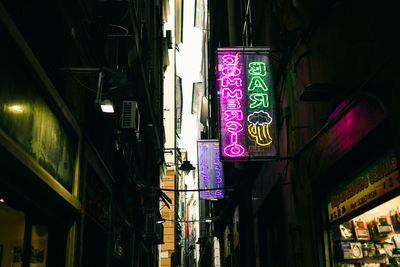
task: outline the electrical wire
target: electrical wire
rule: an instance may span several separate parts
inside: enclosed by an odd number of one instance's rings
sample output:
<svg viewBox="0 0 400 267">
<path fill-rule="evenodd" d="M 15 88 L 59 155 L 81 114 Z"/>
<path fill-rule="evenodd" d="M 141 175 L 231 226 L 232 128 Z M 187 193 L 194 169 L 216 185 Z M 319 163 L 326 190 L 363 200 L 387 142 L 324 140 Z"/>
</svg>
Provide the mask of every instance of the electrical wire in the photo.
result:
<svg viewBox="0 0 400 267">
<path fill-rule="evenodd" d="M 121 29 L 122 30 L 126 33 L 124 34 L 127 35 L 129 34 L 128 28 L 127 30 L 125 27 L 115 24 L 109 24 L 109 26 Z"/>
<path fill-rule="evenodd" d="M 172 222 L 190 223 L 197 222 L 208 222 L 210 223 L 216 221 L 216 218 L 207 218 L 207 219 L 191 220 L 176 220 L 164 219 L 165 221 Z"/>
<path fill-rule="evenodd" d="M 233 191 L 235 186 L 228 186 L 224 187 L 215 188 L 203 189 L 172 189 L 168 188 L 150 187 L 150 188 L 154 190 L 168 191 L 175 192 L 195 192 L 210 191 L 221 190 L 225 190 L 229 191 L 229 190 Z"/>
<path fill-rule="evenodd" d="M 80 85 L 85 88 L 88 89 L 88 90 L 93 92 L 96 93 L 97 91 L 89 87 L 83 83 L 77 78 L 73 75 L 74 76 L 72 76 L 75 81 Z"/>
</svg>

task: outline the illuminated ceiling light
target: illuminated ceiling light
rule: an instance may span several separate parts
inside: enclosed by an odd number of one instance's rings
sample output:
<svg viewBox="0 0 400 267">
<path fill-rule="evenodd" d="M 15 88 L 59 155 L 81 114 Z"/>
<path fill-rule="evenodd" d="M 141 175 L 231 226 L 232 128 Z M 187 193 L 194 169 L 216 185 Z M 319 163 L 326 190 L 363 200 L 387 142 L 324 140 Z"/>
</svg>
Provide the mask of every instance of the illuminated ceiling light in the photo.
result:
<svg viewBox="0 0 400 267">
<path fill-rule="evenodd" d="M 113 104 L 109 99 L 106 99 L 102 101 L 101 100 L 100 105 L 102 112 L 107 113 L 114 113 L 114 109 Z"/>
<path fill-rule="evenodd" d="M 10 110 L 16 113 L 21 113 L 23 110 L 21 106 L 19 105 L 12 105 L 11 107 L 10 105 Z"/>
</svg>

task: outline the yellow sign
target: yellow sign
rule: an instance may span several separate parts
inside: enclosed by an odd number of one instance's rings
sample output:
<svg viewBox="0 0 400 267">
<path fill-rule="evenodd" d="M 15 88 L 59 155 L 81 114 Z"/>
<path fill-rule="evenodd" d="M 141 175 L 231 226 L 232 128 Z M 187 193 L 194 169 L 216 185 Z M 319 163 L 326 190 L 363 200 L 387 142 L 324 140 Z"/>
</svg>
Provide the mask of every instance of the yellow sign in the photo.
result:
<svg viewBox="0 0 400 267">
<path fill-rule="evenodd" d="M 336 190 L 331 194 L 328 205 L 329 222 L 332 222 L 354 211 L 368 203 L 382 196 L 400 186 L 400 181 L 396 158 L 393 154 L 389 154 L 376 162 L 350 183 Z"/>
</svg>

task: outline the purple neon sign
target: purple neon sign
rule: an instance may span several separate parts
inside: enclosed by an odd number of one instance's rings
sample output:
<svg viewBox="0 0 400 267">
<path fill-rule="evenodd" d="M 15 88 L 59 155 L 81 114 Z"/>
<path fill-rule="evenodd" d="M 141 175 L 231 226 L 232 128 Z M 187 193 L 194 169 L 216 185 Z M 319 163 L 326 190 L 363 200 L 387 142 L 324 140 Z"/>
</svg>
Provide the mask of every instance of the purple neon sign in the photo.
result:
<svg viewBox="0 0 400 267">
<path fill-rule="evenodd" d="M 238 55 L 232 54 L 227 54 L 222 56 L 222 70 L 220 75 L 222 90 L 222 99 L 226 104 L 226 108 L 223 113 L 223 121 L 226 132 L 229 137 L 228 142 L 223 148 L 223 154 L 229 157 L 239 157 L 243 155 L 245 151 L 244 147 L 241 144 L 241 137 L 243 134 L 243 120 L 244 122 L 242 107 L 243 90 L 241 72 L 240 59 Z"/>
<path fill-rule="evenodd" d="M 220 133 L 221 155 L 221 160 L 240 160 L 259 159 L 273 157 L 277 156 L 278 141 L 277 143 L 274 115 L 275 105 L 273 92 L 272 75 L 271 67 L 269 63 L 268 50 L 264 48 L 223 48 L 218 49 L 217 76 L 217 83 L 219 103 L 219 121 Z"/>
<path fill-rule="evenodd" d="M 220 160 L 220 155 L 219 140 L 198 140 L 197 143 L 198 169 L 199 189 L 214 189 L 207 191 L 200 191 L 200 198 L 205 199 L 216 199 L 224 197 L 224 193 L 223 189 L 217 189 L 224 187 L 223 166 Z"/>
</svg>

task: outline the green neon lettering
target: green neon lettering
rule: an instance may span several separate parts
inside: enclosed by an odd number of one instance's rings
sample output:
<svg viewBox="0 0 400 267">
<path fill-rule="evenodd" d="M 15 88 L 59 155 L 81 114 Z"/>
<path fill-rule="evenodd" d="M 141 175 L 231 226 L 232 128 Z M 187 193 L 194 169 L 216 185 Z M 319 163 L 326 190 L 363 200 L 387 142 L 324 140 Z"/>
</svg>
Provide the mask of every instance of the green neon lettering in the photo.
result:
<svg viewBox="0 0 400 267">
<path fill-rule="evenodd" d="M 267 91 L 268 89 L 268 88 L 261 76 L 253 76 L 251 79 L 250 86 L 249 84 L 248 91 L 253 91 L 260 88 L 263 91 Z"/>
<path fill-rule="evenodd" d="M 260 107 L 264 108 L 268 108 L 269 104 L 268 99 L 268 94 L 264 93 L 254 93 L 250 95 L 249 98 L 251 101 L 250 105 L 249 106 L 250 109 L 260 108 Z"/>
<path fill-rule="evenodd" d="M 250 63 L 249 64 L 249 73 L 250 75 L 254 75 L 265 76 L 266 74 L 266 64 L 263 62 L 252 62 Z"/>
</svg>

